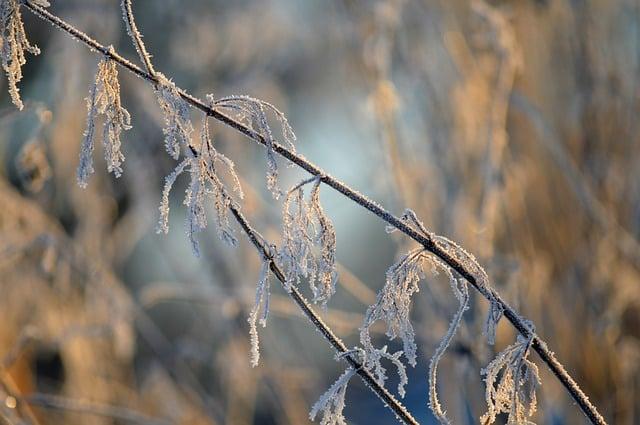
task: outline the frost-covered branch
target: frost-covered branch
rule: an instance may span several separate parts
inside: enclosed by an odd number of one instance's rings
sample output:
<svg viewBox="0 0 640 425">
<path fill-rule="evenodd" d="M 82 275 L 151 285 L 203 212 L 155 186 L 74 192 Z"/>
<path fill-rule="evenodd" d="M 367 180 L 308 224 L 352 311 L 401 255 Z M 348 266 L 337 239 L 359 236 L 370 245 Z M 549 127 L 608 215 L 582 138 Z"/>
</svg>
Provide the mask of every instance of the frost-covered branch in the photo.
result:
<svg viewBox="0 0 640 425">
<path fill-rule="evenodd" d="M 342 194 L 379 217 L 389 225 L 394 227 L 417 242 L 465 279 L 488 300 L 499 304 L 505 316 L 525 339 L 531 339 L 531 346 L 539 355 L 576 401 L 586 416 L 595 424 L 606 424 L 605 420 L 551 351 L 541 339 L 530 330 L 525 320 L 488 285 L 486 280 L 477 270 L 473 261 L 460 257 L 460 247 L 434 237 L 428 233 L 421 232 L 355 190 L 329 175 L 290 148 L 271 140 L 240 121 L 235 119 L 216 108 L 190 95 L 183 90 L 176 88 L 177 93 L 187 102 L 217 120 L 231 127 L 255 141 L 267 147 L 268 152 L 273 151 L 313 175 L 318 177 L 321 182 Z M 23 0 L 24 4 L 39 17 L 51 23 L 91 48 L 100 51 L 130 71 L 155 85 L 159 83 L 158 77 L 152 73 L 144 71 L 115 52 L 111 52 L 104 46 L 43 8 L 41 0 Z M 4 0 L 3 5 L 9 0 Z"/>
<path fill-rule="evenodd" d="M 336 351 L 363 380 L 366 385 L 391 409 L 399 420 L 406 424 L 419 424 L 402 404 L 371 374 L 355 356 L 324 322 L 302 295 L 295 286 L 290 288 L 288 294 L 310 321 Z M 287 288 L 287 281 L 284 273 L 277 264 L 273 254 L 275 249 L 250 225 L 246 218 L 236 206 L 230 205 L 230 210 L 238 223 L 254 246 L 260 254 L 264 261 L 268 261 L 270 270 L 285 289 Z M 261 291 L 260 287 L 263 283 L 259 283 L 257 294 Z M 406 382 L 406 374 L 403 379 L 401 375 L 401 382 Z"/>
<path fill-rule="evenodd" d="M 451 268 L 424 248 L 420 247 L 412 249 L 387 270 L 385 286 L 379 293 L 375 304 L 367 310 L 364 323 L 360 331 L 360 339 L 366 354 L 365 366 L 376 371 L 376 375 L 381 381 L 385 381 L 384 369 L 379 362 L 383 359 L 380 350 L 374 349 L 369 331 L 374 322 L 381 320 L 387 324 L 387 336 L 391 339 L 398 337 L 403 341 L 404 355 L 410 365 L 416 367 L 417 347 L 415 340 L 415 333 L 410 318 L 412 296 L 419 291 L 419 284 L 428 272 L 433 276 L 440 270 L 448 277 L 452 291 L 459 302 L 459 307 L 446 333 L 431 360 L 429 370 L 429 406 L 436 417 L 443 425 L 450 423 L 439 401 L 437 391 L 437 368 L 440 361 L 459 327 L 464 313 L 467 309 L 469 298 L 467 282 L 457 278 Z M 444 244 L 452 244 L 452 242 L 438 236 L 430 234 L 412 210 L 406 210 L 401 219 L 422 234 L 433 238 Z M 466 251 L 456 245 L 455 254 L 462 261 L 473 263 L 478 275 L 487 276 L 484 271 Z M 395 231 L 392 227 L 387 231 Z"/>
<path fill-rule="evenodd" d="M 132 9 L 132 5 L 131 0 L 121 0 L 121 8 L 127 31 L 141 60 L 143 63 L 147 72 L 151 75 L 155 75 L 155 71 L 151 61 L 151 56 L 146 49 L 146 47 L 142 39 L 142 35 L 139 31 L 137 27 Z"/>
</svg>

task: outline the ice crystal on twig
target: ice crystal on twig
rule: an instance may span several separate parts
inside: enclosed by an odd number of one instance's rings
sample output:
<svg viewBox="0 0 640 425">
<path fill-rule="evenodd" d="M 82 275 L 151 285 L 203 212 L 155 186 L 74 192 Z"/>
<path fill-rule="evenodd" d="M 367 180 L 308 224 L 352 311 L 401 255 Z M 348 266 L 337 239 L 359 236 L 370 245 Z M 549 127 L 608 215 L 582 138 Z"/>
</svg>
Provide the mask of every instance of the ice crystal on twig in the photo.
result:
<svg viewBox="0 0 640 425">
<path fill-rule="evenodd" d="M 349 380 L 356 374 L 356 370 L 352 367 L 348 367 L 343 373 L 319 399 L 312 407 L 309 416 L 311 420 L 315 420 L 318 413 L 322 411 L 322 415 L 321 425 L 347 425 L 343 415 L 343 411 L 345 406 L 345 396 Z"/>
<path fill-rule="evenodd" d="M 185 224 L 186 231 L 194 254 L 199 257 L 200 253 L 199 244 L 195 234 L 201 232 L 207 227 L 207 222 L 205 202 L 207 177 L 205 167 L 205 162 L 200 159 L 190 150 L 187 150 L 187 155 L 191 164 L 190 167 L 190 183 L 186 190 L 185 197 L 183 202 L 187 209 Z"/>
<path fill-rule="evenodd" d="M 159 82 L 155 89 L 158 102 L 165 118 L 166 127 L 162 130 L 165 136 L 165 147 L 167 151 L 176 161 L 180 157 L 181 146 L 188 146 L 194 129 L 191 120 L 189 106 L 185 100 L 181 97 L 174 83 L 170 80 L 160 73 L 156 73 Z"/>
<path fill-rule="evenodd" d="M 535 412 L 537 407 L 536 390 L 540 383 L 540 379 L 537 366 L 527 358 L 534 334 L 532 330 L 529 338 L 518 335 L 516 343 L 507 347 L 481 372 L 485 376 L 486 390 L 486 401 L 489 409 L 480 419 L 483 424 L 493 424 L 500 413 L 508 413 L 507 423 L 516 425 L 533 423 L 528 420 Z"/>
<path fill-rule="evenodd" d="M 89 97 L 86 99 L 88 112 L 86 122 L 86 128 L 83 134 L 83 139 L 80 146 L 79 161 L 77 169 L 77 181 L 79 186 L 83 188 L 87 186 L 90 175 L 94 173 L 93 160 L 95 125 L 95 119 L 97 112 L 95 105 L 96 104 L 97 86 L 94 82 L 90 89 Z"/>
<path fill-rule="evenodd" d="M 312 281 L 315 277 L 315 264 L 313 254 L 313 235 L 315 231 L 314 225 L 304 194 L 304 186 L 314 180 L 310 178 L 301 182 L 289 190 L 284 201 L 283 210 L 283 243 L 279 253 L 279 259 L 285 270 L 286 286 L 289 288 L 300 281 L 300 276 L 308 277 Z"/>
<path fill-rule="evenodd" d="M 121 9 L 127 32 L 131 39 L 138 54 L 145 66 L 145 69 L 152 75 L 156 75 L 151 60 L 151 56 L 147 51 L 144 43 L 142 39 L 142 35 L 139 31 L 136 25 L 134 16 L 132 11 L 131 0 L 121 0 Z"/>
<path fill-rule="evenodd" d="M 259 363 L 260 354 L 259 349 L 259 337 L 257 327 L 258 322 L 262 327 L 266 327 L 266 323 L 269 311 L 270 295 L 269 270 L 271 262 L 269 259 L 263 259 L 260 275 L 256 289 L 255 302 L 253 307 L 250 312 L 248 320 L 250 328 L 251 356 L 250 362 L 252 367 L 256 367 Z M 260 315 L 260 309 L 262 305 L 262 312 Z"/>
<path fill-rule="evenodd" d="M 401 219 L 404 223 L 409 225 L 413 227 L 417 232 L 426 236 L 433 237 L 434 235 L 429 231 L 427 229 L 423 222 L 419 220 L 415 212 L 408 208 L 402 213 Z M 396 230 L 394 226 L 390 228 L 387 228 L 387 232 L 391 233 Z"/>
<path fill-rule="evenodd" d="M 104 116 L 103 133 L 103 148 L 108 171 L 119 177 L 122 173 L 122 163 L 125 158 L 121 151 L 121 132 L 131 128 L 131 118 L 129 113 L 121 104 L 117 65 L 114 61 L 105 56 L 99 63 L 95 79 L 90 89 L 90 94 L 87 100 L 87 127 L 84 133 L 80 151 L 80 159 L 77 171 L 78 184 L 83 188 L 87 186 L 89 176 L 94 172 L 92 155 L 94 147 L 95 120 L 98 115 Z"/>
<path fill-rule="evenodd" d="M 403 354 L 410 365 L 415 366 L 417 349 L 415 341 L 415 332 L 410 320 L 410 313 L 411 301 L 413 294 L 419 291 L 418 283 L 424 276 L 424 267 L 427 266 L 432 273 L 436 273 L 434 258 L 423 246 L 411 250 L 401 258 L 387 270 L 385 284 L 377 296 L 376 303 L 367 309 L 363 326 L 360 329 L 360 339 L 365 351 L 365 366 L 370 370 L 377 370 L 381 368 L 380 363 L 381 357 L 374 347 L 371 338 L 369 329 L 376 321 L 381 320 L 385 322 L 387 326 L 386 335 L 391 339 L 398 337 L 403 341 Z M 411 210 L 407 209 L 402 217 L 403 222 L 416 227 L 416 231 L 429 235 L 428 231 Z M 388 232 L 393 232 L 395 228 L 386 227 Z"/>
<path fill-rule="evenodd" d="M 419 291 L 419 283 L 425 276 L 425 268 L 435 275 L 440 268 L 447 276 L 453 292 L 459 302 L 459 307 L 450 324 L 447 332 L 431 360 L 429 371 L 429 405 L 441 423 L 449 423 L 444 411 L 438 400 L 436 382 L 438 364 L 454 336 L 468 307 L 469 294 L 466 281 L 456 278 L 454 270 L 423 247 L 410 250 L 388 269 L 384 286 L 377 296 L 376 303 L 368 308 L 363 325 L 360 330 L 360 339 L 365 351 L 365 367 L 374 372 L 377 380 L 382 384 L 386 378 L 381 363 L 383 357 L 382 352 L 374 347 L 371 339 L 370 328 L 378 319 L 384 321 L 387 326 L 387 336 L 392 339 L 399 337 L 403 343 L 403 353 L 410 365 L 416 366 L 417 346 L 415 342 L 415 332 L 410 320 L 410 315 L 412 296 Z M 439 241 L 443 246 L 446 239 L 429 232 L 413 211 L 407 209 L 402 216 L 402 221 L 427 238 Z M 456 256 L 464 256 L 453 244 L 445 247 Z M 392 232 L 395 228 L 387 228 L 387 232 Z M 399 393 L 403 396 L 403 391 L 399 389 Z"/>
<path fill-rule="evenodd" d="M 27 38 L 20 10 L 21 1 L 17 0 L 0 0 L 0 37 L 2 62 L 2 66 L 7 76 L 10 96 L 15 106 L 22 110 L 24 106 L 19 94 L 19 89 L 17 85 L 23 77 L 22 71 L 22 67 L 26 62 L 25 51 L 35 55 L 40 53 L 39 48 L 35 45 L 30 44 Z M 34 0 L 33 3 L 42 7 L 48 7 L 49 3 L 45 0 Z"/>
<path fill-rule="evenodd" d="M 276 142 L 267 117 L 267 112 L 271 112 L 279 122 L 281 126 L 283 139 L 290 151 L 295 152 L 295 146 L 296 136 L 285 115 L 273 105 L 267 102 L 247 96 L 230 96 L 215 100 L 211 97 L 209 97 L 214 106 L 232 111 L 240 121 L 244 122 L 254 132 L 263 139 L 266 147 L 267 169 L 267 187 L 271 192 L 274 198 L 277 199 L 283 194 L 277 185 L 278 176 L 278 166 L 274 147 Z"/>
<path fill-rule="evenodd" d="M 478 262 L 474 256 L 456 243 L 446 237 L 438 235 L 433 235 L 432 237 L 437 247 L 445 252 L 463 266 L 464 269 L 471 274 L 479 287 L 485 289 L 489 289 L 489 279 L 487 273 Z"/>
<path fill-rule="evenodd" d="M 312 290 L 314 302 L 319 302 L 325 305 L 334 293 L 337 276 L 335 263 L 336 241 L 335 231 L 333 225 L 320 205 L 319 191 L 321 180 L 315 176 L 296 185 L 287 193 L 283 208 L 283 245 L 279 253 L 279 258 L 285 269 L 287 287 L 299 283 L 301 277 L 306 277 Z M 304 187 L 313 182 L 309 202 L 304 198 Z M 316 243 L 319 247 L 319 256 L 314 252 Z"/>
<path fill-rule="evenodd" d="M 391 339 L 398 337 L 402 340 L 404 355 L 411 366 L 415 366 L 417 347 L 415 341 L 415 332 L 410 320 L 410 308 L 412 295 L 419 291 L 418 283 L 424 277 L 423 262 L 431 262 L 431 258 L 424 248 L 416 248 L 403 256 L 393 265 L 389 268 L 386 274 L 386 282 L 382 289 L 377 296 L 376 303 L 367 309 L 364 323 L 360 330 L 360 339 L 366 353 L 366 365 L 368 369 L 374 369 L 380 358 L 375 352 L 369 331 L 370 327 L 378 320 L 383 320 L 387 326 L 386 335 Z"/>
<path fill-rule="evenodd" d="M 459 302 L 459 306 L 452 320 L 444 337 L 443 337 L 430 362 L 429 373 L 429 407 L 442 425 L 451 423 L 447 417 L 438 399 L 437 386 L 437 371 L 438 365 L 461 323 L 464 313 L 468 308 L 469 295 L 467 283 L 461 279 L 456 279 L 453 273 L 450 269 L 446 269 L 449 279 L 451 288 Z"/>
<path fill-rule="evenodd" d="M 160 217 L 157 229 L 157 233 L 163 233 L 167 234 L 169 230 L 169 226 L 168 224 L 170 208 L 169 197 L 170 192 L 178 176 L 184 172 L 185 168 L 189 165 L 192 160 L 188 157 L 179 163 L 171 173 L 165 177 L 165 181 L 161 197 L 161 203 L 159 208 L 160 212 Z"/>
<path fill-rule="evenodd" d="M 237 240 L 230 225 L 229 216 L 229 206 L 233 203 L 233 199 L 231 195 L 228 191 L 219 172 L 221 168 L 225 168 L 228 175 L 231 179 L 233 184 L 233 189 L 241 200 L 244 197 L 239 178 L 235 171 L 235 165 L 233 161 L 217 150 L 214 146 L 210 136 L 209 129 L 208 118 L 206 113 L 203 118 L 203 124 L 201 132 L 200 159 L 201 173 L 206 176 L 205 180 L 209 183 L 206 193 L 210 195 L 213 201 L 215 213 L 217 228 L 220 239 L 232 246 L 236 244 Z"/>
<path fill-rule="evenodd" d="M 324 211 L 320 203 L 319 195 L 321 182 L 318 177 L 315 182 L 311 192 L 310 203 L 310 207 L 316 219 L 318 224 L 316 240 L 320 248 L 320 254 L 317 263 L 317 285 L 311 285 L 314 296 L 314 301 L 325 304 L 335 292 L 335 286 L 337 277 L 336 264 L 336 238 L 334 226 Z"/>
<path fill-rule="evenodd" d="M 471 273 L 479 287 L 484 289 L 489 288 L 489 282 L 488 275 L 473 255 L 451 240 L 443 236 L 437 235 L 427 230 L 423 222 L 419 220 L 415 212 L 410 209 L 405 209 L 401 218 L 403 222 L 414 228 L 415 231 L 432 240 L 437 247 L 462 265 L 464 269 Z M 387 226 L 385 230 L 389 233 L 395 232 L 396 228 L 392 226 Z"/>
<path fill-rule="evenodd" d="M 403 355 L 403 351 L 398 351 L 392 354 L 387 351 L 387 347 L 386 345 L 379 349 L 371 347 L 368 352 L 363 352 L 365 368 L 367 364 L 371 365 L 371 369 L 367 368 L 375 375 L 377 382 L 383 385 L 387 379 L 386 369 L 382 364 L 382 360 L 388 360 L 395 366 L 399 379 L 397 390 L 400 397 L 404 398 L 405 394 L 405 388 L 408 383 L 408 378 L 405 365 L 402 363 L 401 356 Z M 366 358 L 370 357 L 369 362 Z"/>
<path fill-rule="evenodd" d="M 195 234 L 204 230 L 207 225 L 206 209 L 205 202 L 208 197 L 212 200 L 216 218 L 217 230 L 221 240 L 231 245 L 235 245 L 237 241 L 229 219 L 229 207 L 234 201 L 219 173 L 220 167 L 225 167 L 234 184 L 234 189 L 241 199 L 243 195 L 238 177 L 235 171 L 234 162 L 216 150 L 210 137 L 207 116 L 204 115 L 198 151 L 188 144 L 186 157 L 165 180 L 160 209 L 160 219 L 158 227 L 158 233 L 168 233 L 169 205 L 169 193 L 177 177 L 183 172 L 188 169 L 191 175 L 191 180 L 186 192 L 184 203 L 187 207 L 186 229 L 195 255 L 199 257 L 200 249 Z"/>
<path fill-rule="evenodd" d="M 493 298 L 490 302 L 489 310 L 488 312 L 486 321 L 483 329 L 483 333 L 487 338 L 487 340 L 490 345 L 494 345 L 495 341 L 497 326 L 504 313 L 504 309 L 503 305 Z"/>
<path fill-rule="evenodd" d="M 430 233 L 412 210 L 406 209 L 402 216 L 402 220 L 413 227 L 418 232 L 432 239 L 437 247 L 462 265 L 464 269 L 472 275 L 478 287 L 485 292 L 490 302 L 490 308 L 483 332 L 487 337 L 488 342 L 493 345 L 495 341 L 495 334 L 498 323 L 502 317 L 504 312 L 504 307 L 495 297 L 490 285 L 488 275 L 472 254 L 467 251 L 454 242 L 443 236 L 437 235 Z M 397 228 L 388 226 L 386 231 L 393 232 Z M 444 268 L 448 267 L 440 260 L 437 262 Z"/>
<path fill-rule="evenodd" d="M 210 137 L 207 115 L 204 115 L 199 146 L 197 150 L 191 145 L 191 135 L 194 130 L 191 120 L 189 106 L 179 93 L 174 83 L 160 73 L 156 73 L 159 82 L 156 86 L 157 99 L 165 118 L 166 125 L 163 130 L 166 150 L 175 159 L 179 159 L 183 147 L 187 156 L 166 179 L 160 209 L 161 216 L 157 232 L 168 232 L 169 201 L 168 195 L 177 176 L 188 167 L 191 179 L 185 195 L 184 204 L 187 208 L 186 229 L 194 254 L 200 256 L 199 243 L 195 235 L 206 228 L 207 222 L 205 201 L 207 197 L 211 197 L 216 214 L 217 227 L 220 238 L 233 246 L 237 242 L 229 223 L 228 209 L 233 200 L 218 173 L 218 166 L 222 164 L 233 178 L 235 187 L 242 198 L 239 180 L 235 172 L 233 162 L 215 149 Z"/>
</svg>

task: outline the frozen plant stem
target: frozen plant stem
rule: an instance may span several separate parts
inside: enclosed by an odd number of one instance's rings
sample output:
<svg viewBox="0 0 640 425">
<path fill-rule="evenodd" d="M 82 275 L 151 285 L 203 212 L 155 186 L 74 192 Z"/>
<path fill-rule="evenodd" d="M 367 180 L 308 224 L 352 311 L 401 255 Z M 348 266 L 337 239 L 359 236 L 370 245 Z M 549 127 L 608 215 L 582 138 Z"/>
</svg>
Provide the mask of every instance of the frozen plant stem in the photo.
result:
<svg viewBox="0 0 640 425">
<path fill-rule="evenodd" d="M 295 286 L 290 286 L 288 290 L 289 295 L 315 327 L 332 346 L 337 352 L 347 355 L 341 356 L 356 372 L 370 389 L 392 410 L 399 420 L 406 424 L 419 424 L 401 403 L 385 388 L 381 386 L 371 373 L 352 355 L 344 344 L 323 321 L 317 314 Z M 247 235 L 253 245 L 268 262 L 272 272 L 285 289 L 287 289 L 287 281 L 284 272 L 277 266 L 269 248 L 265 243 L 263 238 L 253 229 L 244 216 L 235 206 L 231 204 L 230 209 L 236 220 Z"/>
<path fill-rule="evenodd" d="M 503 307 L 504 315 L 524 338 L 532 338 L 532 347 L 578 404 L 582 411 L 593 424 L 603 425 L 607 423 L 595 407 L 547 346 L 545 342 L 536 335 L 532 335 L 524 319 L 491 288 L 476 280 L 471 269 L 439 247 L 431 236 L 421 234 L 373 201 L 329 175 L 312 163 L 278 143 L 273 142 L 273 150 L 286 159 L 319 178 L 321 182 L 337 191 L 377 216 L 387 223 L 419 243 L 466 279 L 481 295 Z M 100 52 L 131 72 L 155 85 L 160 82 L 156 76 L 143 70 L 114 51 L 109 49 L 63 20 L 41 7 L 32 0 L 22 0 L 24 5 L 38 16 L 64 31 L 93 50 Z M 243 124 L 178 88 L 179 95 L 191 105 L 217 120 L 231 127 L 255 141 L 265 146 L 267 142 L 264 137 Z M 301 308 L 307 302 L 295 290 L 291 295 Z M 271 268 L 274 273 L 278 270 L 272 261 Z M 314 313 L 308 307 L 302 311 Z M 279 280 L 282 275 L 276 274 Z M 355 359 L 347 357 L 356 363 Z"/>
<path fill-rule="evenodd" d="M 142 36 L 136 25 L 132 9 L 131 0 L 121 0 L 121 7 L 128 34 L 131 38 L 138 54 L 143 63 L 149 75 L 156 76 L 154 68 L 151 61 L 151 56 L 147 51 L 145 45 L 142 40 Z"/>
<path fill-rule="evenodd" d="M 251 227 L 248 221 L 234 204 L 230 203 L 228 207 L 234 217 L 256 249 L 269 264 L 269 268 L 304 314 L 339 354 L 363 380 L 366 384 L 396 416 L 401 422 L 411 425 L 417 425 L 418 423 L 401 403 L 375 379 L 371 373 L 363 368 L 362 364 L 349 352 L 344 344 L 322 320 L 315 312 L 311 306 L 297 289 L 288 285 L 284 273 L 277 265 L 270 248 L 261 235 Z M 134 18 L 131 9 L 131 0 L 122 0 L 121 5 L 128 32 L 137 51 L 148 73 L 146 79 L 155 82 L 157 87 L 162 84 L 161 75 L 155 72 L 149 55 L 141 38 L 142 37 L 136 27 Z M 95 42 L 96 46 L 90 46 L 104 53 L 104 47 Z M 201 155 L 194 147 L 190 146 L 192 154 L 196 156 Z M 107 51 L 115 55 L 113 49 L 108 48 Z M 105 56 L 111 59 L 111 54 Z M 206 109 L 205 114 L 210 115 Z M 183 93 L 178 93 L 183 97 Z M 185 144 L 189 143 L 185 140 Z"/>
</svg>

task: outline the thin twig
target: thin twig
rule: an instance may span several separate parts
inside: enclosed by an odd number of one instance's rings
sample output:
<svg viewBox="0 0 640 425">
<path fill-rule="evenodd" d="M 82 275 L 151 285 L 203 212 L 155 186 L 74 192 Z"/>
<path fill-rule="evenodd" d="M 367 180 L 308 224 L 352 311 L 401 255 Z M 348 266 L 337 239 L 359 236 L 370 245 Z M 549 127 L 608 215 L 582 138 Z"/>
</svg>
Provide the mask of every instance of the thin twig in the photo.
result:
<svg viewBox="0 0 640 425">
<path fill-rule="evenodd" d="M 367 386 L 395 413 L 398 418 L 407 424 L 419 424 L 401 403 L 385 388 L 379 384 L 370 372 L 363 368 L 362 364 L 351 354 L 342 356 L 364 381 Z M 305 315 L 339 354 L 343 354 L 349 351 L 345 345 L 322 320 L 296 287 L 291 286 L 289 294 Z M 287 287 L 286 280 L 284 273 L 277 265 L 269 247 L 264 244 L 263 239 L 251 226 L 236 206 L 231 205 L 230 209 L 236 220 L 245 232 L 253 245 L 260 252 L 261 256 L 269 261 L 271 271 L 285 288 Z"/>
<path fill-rule="evenodd" d="M 127 31 L 133 42 L 135 48 L 148 73 L 154 76 L 156 75 L 154 68 L 151 61 L 151 57 L 147 50 L 143 41 L 142 40 L 142 36 L 137 27 L 132 10 L 131 0 L 121 0 L 121 7 L 124 20 L 126 24 Z"/>
<path fill-rule="evenodd" d="M 172 423 L 164 419 L 150 417 L 127 407 L 111 405 L 89 401 L 69 398 L 51 394 L 35 393 L 20 398 L 20 400 L 32 406 L 40 406 L 47 409 L 54 409 L 110 418 L 115 420 L 142 425 L 166 425 Z"/>
<path fill-rule="evenodd" d="M 313 175 L 318 176 L 323 183 L 337 191 L 377 216 L 387 223 L 419 243 L 430 252 L 438 257 L 462 276 L 484 297 L 503 306 L 505 316 L 518 332 L 526 338 L 533 337 L 532 347 L 578 404 L 582 411 L 593 424 L 606 425 L 605 421 L 596 408 L 548 347 L 546 343 L 536 335 L 532 335 L 524 319 L 492 288 L 480 284 L 469 270 L 459 261 L 437 246 L 433 239 L 428 235 L 423 235 L 417 232 L 399 218 L 387 211 L 375 202 L 326 173 L 321 169 L 301 156 L 274 142 L 273 150 L 286 159 Z M 158 83 L 157 77 L 146 72 L 114 51 L 110 50 L 78 29 L 29 0 L 23 0 L 26 7 L 39 16 L 88 46 L 91 50 L 96 50 L 107 56 L 134 74 L 154 84 Z M 231 117 L 215 109 L 178 87 L 178 92 L 182 98 L 196 108 L 217 120 L 233 128 L 253 140 L 266 146 L 267 142 L 264 137 Z"/>
</svg>

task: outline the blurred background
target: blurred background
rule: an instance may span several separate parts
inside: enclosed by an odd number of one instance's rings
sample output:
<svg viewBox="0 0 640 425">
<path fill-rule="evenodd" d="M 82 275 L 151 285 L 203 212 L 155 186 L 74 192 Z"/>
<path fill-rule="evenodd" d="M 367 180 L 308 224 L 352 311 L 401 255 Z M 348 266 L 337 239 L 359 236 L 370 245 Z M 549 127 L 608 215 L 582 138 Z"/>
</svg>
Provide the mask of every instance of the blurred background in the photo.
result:
<svg viewBox="0 0 640 425">
<path fill-rule="evenodd" d="M 636 0 L 576 0 L 464 1 L 453 0 L 304 1 L 282 0 L 135 0 L 133 9 L 157 68 L 195 96 L 245 94 L 268 101 L 284 111 L 298 136 L 298 152 L 397 214 L 411 207 L 431 230 L 455 240 L 475 254 L 504 298 L 528 318 L 611 424 L 640 423 L 640 131 L 640 3 Z M 40 57 L 29 56 L 21 91 L 26 110 L 18 112 L 7 95 L 7 78 L 0 78 L 0 392 L 28 399 L 17 412 L 10 397 L 5 399 L 0 416 L 8 422 L 51 424 L 306 424 L 310 407 L 345 368 L 275 281 L 267 329 L 260 328 L 262 354 L 260 367 L 250 368 L 247 316 L 252 304 L 261 261 L 244 238 L 234 250 L 219 242 L 213 224 L 200 236 L 202 257 L 193 257 L 184 229 L 183 180 L 178 180 L 172 196 L 171 231 L 167 236 L 155 234 L 163 178 L 176 164 L 163 150 L 162 117 L 149 84 L 121 70 L 122 102 L 131 113 L 133 129 L 123 134 L 124 174 L 119 180 L 106 173 L 99 140 L 96 144 L 96 173 L 84 191 L 77 186 L 75 173 L 86 117 L 86 97 L 97 67 L 97 56 L 24 9 L 27 34 L 42 50 Z M 349 347 L 356 345 L 364 313 L 383 284 L 386 269 L 413 244 L 396 234 L 388 235 L 381 221 L 325 187 L 320 197 L 338 232 L 339 289 L 322 315 Z M 477 423 L 486 409 L 480 369 L 516 337 L 507 322 L 500 323 L 495 347 L 481 334 L 488 303 L 474 293 L 462 326 L 439 368 L 442 401 L 453 423 Z M 421 423 L 436 423 L 427 406 L 427 364 L 458 305 L 444 278 L 423 280 L 411 310 L 419 346 L 418 365 L 411 370 L 405 403 Z M 256 228 L 272 242 L 281 242 L 281 204 L 266 190 L 264 149 L 212 121 L 210 126 L 217 148 L 234 161 L 246 195 L 242 208 Z M 50 10 L 130 58 L 136 59 L 115 0 L 54 0 Z M 535 354 L 530 355 L 542 370 L 537 424 L 579 424 L 587 421 Z M 394 417 L 356 377 L 349 385 L 345 415 L 352 424 L 394 423 Z M 283 188 L 306 176 L 295 168 L 281 167 Z M 376 344 L 398 350 L 397 341 L 387 343 L 383 326 L 375 328 Z M 194 125 L 200 127 L 201 114 L 193 112 Z"/>
</svg>

